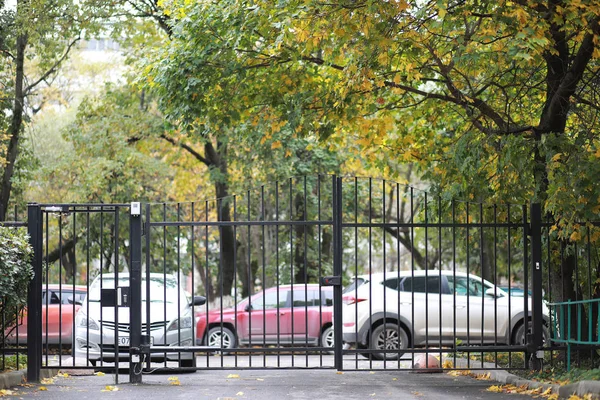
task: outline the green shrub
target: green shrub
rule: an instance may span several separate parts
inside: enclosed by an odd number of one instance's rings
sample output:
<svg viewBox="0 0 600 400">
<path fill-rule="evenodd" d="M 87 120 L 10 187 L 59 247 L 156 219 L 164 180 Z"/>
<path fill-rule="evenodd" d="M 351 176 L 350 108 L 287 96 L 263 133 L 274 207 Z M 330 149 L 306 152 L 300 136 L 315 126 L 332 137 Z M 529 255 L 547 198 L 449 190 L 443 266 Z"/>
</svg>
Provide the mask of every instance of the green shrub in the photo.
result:
<svg viewBox="0 0 600 400">
<path fill-rule="evenodd" d="M 33 251 L 29 243 L 29 237 L 24 229 L 20 229 L 8 227 L 0 227 L 0 315 L 3 319 L 4 325 L 0 331 L 0 344 L 4 345 L 5 334 L 9 334 L 4 329 L 15 325 L 20 311 L 27 302 L 27 298 L 28 286 L 34 274 L 33 267 L 31 263 Z"/>
</svg>

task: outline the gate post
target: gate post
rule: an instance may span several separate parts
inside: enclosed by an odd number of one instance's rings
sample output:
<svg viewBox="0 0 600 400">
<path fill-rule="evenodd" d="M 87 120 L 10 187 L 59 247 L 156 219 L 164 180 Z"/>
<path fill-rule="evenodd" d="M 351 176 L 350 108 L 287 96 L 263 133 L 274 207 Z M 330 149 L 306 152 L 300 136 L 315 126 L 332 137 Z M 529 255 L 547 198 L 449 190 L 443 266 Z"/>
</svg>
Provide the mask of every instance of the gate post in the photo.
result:
<svg viewBox="0 0 600 400">
<path fill-rule="evenodd" d="M 32 263 L 34 271 L 34 278 L 30 281 L 28 290 L 27 321 L 27 382 L 40 382 L 40 376 L 42 360 L 42 280 L 43 273 L 42 262 L 42 255 L 43 241 L 42 234 L 43 230 L 42 225 L 43 221 L 40 204 L 35 203 L 30 203 L 28 206 L 28 233 L 30 237 L 30 243 L 33 249 L 33 258 Z"/>
<path fill-rule="evenodd" d="M 342 243 L 343 245 L 342 236 L 342 178 L 333 176 L 333 232 L 333 276 L 342 277 L 342 258 L 343 254 Z M 342 286 L 339 284 L 333 286 L 334 296 L 334 362 L 335 368 L 340 372 L 343 368 L 343 361 L 342 312 Z"/>
<path fill-rule="evenodd" d="M 531 223 L 530 231 L 531 239 L 531 259 L 532 263 L 531 267 L 532 291 L 532 328 L 531 341 L 528 339 L 528 347 L 527 351 L 531 354 L 530 365 L 531 369 L 538 370 L 542 368 L 543 351 L 541 350 L 543 346 L 543 325 L 544 323 L 542 309 L 543 296 L 542 289 L 543 284 L 542 265 L 542 244 L 541 237 L 542 219 L 541 204 L 535 203 L 530 205 Z"/>
<path fill-rule="evenodd" d="M 141 269 L 142 247 L 142 227 L 141 204 L 138 202 L 132 202 L 130 210 L 130 257 L 131 263 L 129 296 L 130 295 L 129 311 L 130 315 L 130 358 L 129 371 L 130 383 L 142 383 L 142 371 L 143 365 L 140 352 L 142 325 L 141 319 L 142 305 L 141 299 L 142 291 L 141 285 L 142 281 Z"/>
</svg>

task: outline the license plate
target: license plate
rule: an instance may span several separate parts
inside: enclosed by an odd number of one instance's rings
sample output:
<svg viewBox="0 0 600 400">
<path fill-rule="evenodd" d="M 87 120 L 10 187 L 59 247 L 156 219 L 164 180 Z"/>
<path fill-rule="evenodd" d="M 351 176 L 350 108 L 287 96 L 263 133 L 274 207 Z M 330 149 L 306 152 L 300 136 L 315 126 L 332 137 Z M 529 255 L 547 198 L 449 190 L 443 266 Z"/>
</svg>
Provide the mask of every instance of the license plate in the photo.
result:
<svg viewBox="0 0 600 400">
<path fill-rule="evenodd" d="M 129 346 L 130 342 L 130 338 L 128 336 L 118 337 L 118 345 L 121 346 Z"/>
</svg>

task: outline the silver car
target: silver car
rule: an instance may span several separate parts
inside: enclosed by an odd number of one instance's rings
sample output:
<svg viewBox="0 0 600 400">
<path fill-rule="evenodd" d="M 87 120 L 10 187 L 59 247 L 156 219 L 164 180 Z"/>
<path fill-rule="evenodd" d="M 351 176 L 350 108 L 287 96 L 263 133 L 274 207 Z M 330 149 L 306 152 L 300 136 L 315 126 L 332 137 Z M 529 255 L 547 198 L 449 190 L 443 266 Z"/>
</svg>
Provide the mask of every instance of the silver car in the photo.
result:
<svg viewBox="0 0 600 400">
<path fill-rule="evenodd" d="M 343 292 L 343 341 L 359 349 L 386 350 L 390 352 L 372 352 L 373 359 L 397 359 L 403 354 L 402 349 L 433 345 L 451 346 L 459 342 L 466 345 L 481 344 L 524 344 L 530 322 L 530 317 L 525 317 L 525 298 L 512 297 L 493 284 L 477 276 L 457 271 L 422 270 L 413 272 L 409 271 L 370 274 L 356 277 L 355 282 Z M 531 298 L 527 302 L 527 314 L 531 316 Z M 544 306 L 544 319 L 548 320 L 549 310 Z M 548 337 L 548 331 L 543 331 L 544 340 Z"/>
<path fill-rule="evenodd" d="M 129 273 L 119 273 L 117 285 L 115 274 L 103 274 L 95 279 L 90 286 L 88 295 L 81 306 L 75 318 L 74 353 L 75 358 L 88 360 L 94 367 L 99 361 L 113 362 L 117 359 L 124 360 L 129 359 L 129 307 L 101 307 L 101 289 L 111 289 L 129 286 Z M 151 345 L 170 346 L 193 346 L 195 337 L 192 310 L 192 305 L 202 305 L 206 299 L 198 295 L 192 302 L 188 295 L 179 287 L 176 277 L 155 273 L 151 273 L 149 280 L 149 299 L 146 298 L 147 276 L 142 276 L 142 333 L 146 334 L 149 323 Z M 190 352 L 170 352 L 168 353 L 151 353 L 151 361 L 159 362 L 167 360 L 178 361 L 181 367 L 195 367 L 195 355 Z M 148 300 L 150 309 L 149 318 L 147 314 Z M 115 309 L 119 310 L 116 319 Z M 115 351 L 115 343 L 118 347 L 118 352 Z"/>
</svg>

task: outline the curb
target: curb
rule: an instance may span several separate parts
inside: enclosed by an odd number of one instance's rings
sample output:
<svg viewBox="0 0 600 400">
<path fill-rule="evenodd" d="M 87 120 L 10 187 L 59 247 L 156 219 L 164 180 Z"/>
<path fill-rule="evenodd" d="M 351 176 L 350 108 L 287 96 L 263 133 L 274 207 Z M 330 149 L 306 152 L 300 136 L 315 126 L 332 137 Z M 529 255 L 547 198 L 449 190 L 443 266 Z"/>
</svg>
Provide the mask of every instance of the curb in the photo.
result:
<svg viewBox="0 0 600 400">
<path fill-rule="evenodd" d="M 493 380 L 503 384 L 510 384 L 519 387 L 525 386 L 528 389 L 535 389 L 539 388 L 543 391 L 550 389 L 553 394 L 558 394 L 559 398 L 564 399 L 568 399 L 573 395 L 582 396 L 591 395 L 593 399 L 600 399 L 600 381 L 582 381 L 567 385 L 551 384 L 528 380 L 510 373 L 504 370 L 479 370 L 476 374 L 489 374 L 491 380 Z"/>
<path fill-rule="evenodd" d="M 8 372 L 0 373 L 0 390 L 4 389 L 8 389 L 12 387 L 18 386 L 22 384 L 27 383 L 27 371 L 25 368 L 24 370 L 12 371 Z M 59 371 L 58 369 L 42 369 L 40 372 L 40 379 L 50 378 L 57 375 Z"/>
</svg>

